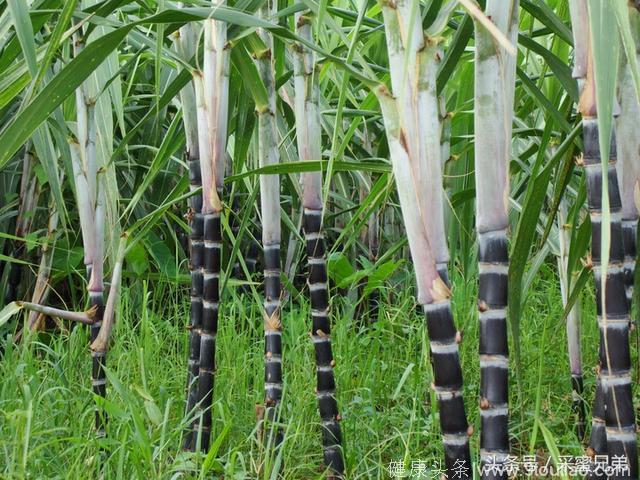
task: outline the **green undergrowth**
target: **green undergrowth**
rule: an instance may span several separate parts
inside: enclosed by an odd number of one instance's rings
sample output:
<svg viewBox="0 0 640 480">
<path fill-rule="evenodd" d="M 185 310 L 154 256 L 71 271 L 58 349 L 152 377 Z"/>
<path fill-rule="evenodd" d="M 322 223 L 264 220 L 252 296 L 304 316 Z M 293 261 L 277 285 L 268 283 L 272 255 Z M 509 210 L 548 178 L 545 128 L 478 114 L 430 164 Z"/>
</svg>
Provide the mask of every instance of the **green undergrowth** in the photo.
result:
<svg viewBox="0 0 640 480">
<path fill-rule="evenodd" d="M 18 344 L 8 342 L 0 367 L 0 470 L 3 478 L 276 478 L 279 463 L 284 463 L 284 479 L 322 478 L 320 437 L 314 390 L 315 381 L 313 351 L 309 336 L 309 309 L 303 297 L 287 301 L 283 311 L 285 388 L 282 415 L 285 422 L 285 443 L 280 457 L 267 459 L 256 433 L 256 406 L 262 402 L 263 360 L 261 313 L 249 297 L 230 289 L 225 298 L 218 338 L 214 414 L 214 448 L 208 457 L 180 452 L 180 440 L 186 422 L 183 416 L 187 349 L 188 289 L 156 281 L 153 289 L 143 282 L 124 288 L 118 322 L 108 360 L 109 394 L 104 406 L 109 418 L 106 438 L 96 439 L 92 434 L 94 399 L 90 387 L 90 365 L 86 328 L 75 328 L 67 332 L 44 333 Z M 441 457 L 437 409 L 429 388 L 432 381 L 424 321 L 405 276 L 389 282 L 382 292 L 379 319 L 373 324 L 357 310 L 355 291 L 333 301 L 334 328 L 333 339 L 340 406 L 349 478 L 390 478 L 386 467 L 393 461 L 437 463 Z M 521 324 L 522 382 L 517 384 L 513 360 L 511 371 L 512 446 L 514 455 L 538 453 L 544 456 L 556 450 L 565 455 L 582 455 L 583 448 L 573 432 L 570 379 L 558 282 L 552 268 L 545 266 L 528 293 Z M 457 326 L 463 331 L 461 351 L 468 416 L 475 429 L 471 445 L 476 456 L 479 448 L 477 395 L 479 391 L 478 336 L 474 281 L 453 274 L 453 303 Z M 592 401 L 598 337 L 590 288 L 583 295 L 583 349 L 587 402 Z"/>
</svg>

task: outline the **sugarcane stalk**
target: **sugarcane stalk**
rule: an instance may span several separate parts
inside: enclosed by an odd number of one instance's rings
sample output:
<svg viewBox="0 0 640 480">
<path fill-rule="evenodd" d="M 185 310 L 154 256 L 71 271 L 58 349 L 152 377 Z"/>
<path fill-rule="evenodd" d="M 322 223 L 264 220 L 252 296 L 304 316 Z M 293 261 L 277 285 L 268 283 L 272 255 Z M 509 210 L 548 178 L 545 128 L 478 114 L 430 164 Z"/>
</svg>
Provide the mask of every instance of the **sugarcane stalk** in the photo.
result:
<svg viewBox="0 0 640 480">
<path fill-rule="evenodd" d="M 573 37 L 574 41 L 574 63 L 572 75 L 577 81 L 581 96 L 586 99 L 586 95 L 595 95 L 593 88 L 584 88 L 590 63 L 589 52 L 590 36 L 588 10 L 586 0 L 570 0 L 569 3 Z M 590 452 L 594 455 L 607 455 L 607 442 L 606 438 L 604 394 L 602 387 L 600 367 L 596 371 L 596 389 L 592 411 L 592 422 L 589 443 Z M 590 479 L 597 480 L 606 479 L 606 474 L 596 474 L 593 470 L 589 475 Z M 595 98 L 591 98 L 589 103 L 595 103 Z"/>
<path fill-rule="evenodd" d="M 381 105 L 392 165 L 417 283 L 417 300 L 425 311 L 434 376 L 433 386 L 438 402 L 447 478 L 472 478 L 473 473 L 469 445 L 469 436 L 472 430 L 467 422 L 462 391 L 463 382 L 458 347 L 461 336 L 456 330 L 451 307 L 447 269 L 448 253 L 444 231 L 439 110 L 436 83 L 439 40 L 436 35 L 426 36 L 422 29 L 419 5 L 408 1 L 380 1 L 384 20 L 393 95 L 382 85 L 375 92 Z"/>
<path fill-rule="evenodd" d="M 100 352 L 106 355 L 115 321 L 115 310 L 120 297 L 120 289 L 122 277 L 122 273 L 124 258 L 126 253 L 127 237 L 126 233 L 121 236 L 117 253 L 111 277 L 111 284 L 103 316 L 101 327 L 95 339 L 91 345 L 92 352 Z"/>
<path fill-rule="evenodd" d="M 58 210 L 52 207 L 48 223 L 48 234 L 46 239 L 41 248 L 41 258 L 35 285 L 32 297 L 32 303 L 43 304 L 47 301 L 50 290 L 50 279 L 53 256 L 55 248 L 55 238 L 57 234 L 56 230 L 58 226 L 59 216 Z M 27 324 L 30 331 L 38 330 L 40 327 L 42 315 L 38 312 L 32 311 L 29 315 Z"/>
<path fill-rule="evenodd" d="M 416 160 L 411 158 L 408 147 L 408 139 L 396 100 L 385 87 L 381 85 L 376 92 L 382 110 L 395 180 L 416 277 L 418 302 L 422 305 L 425 312 L 434 372 L 433 386 L 438 402 L 447 476 L 453 478 L 457 471 L 460 478 L 472 478 L 472 466 L 468 440 L 471 430 L 467 422 L 462 393 L 462 372 L 459 359 L 458 344 L 460 336 L 455 327 L 451 308 L 449 288 L 438 273 L 435 253 L 430 244 L 423 217 L 424 212 L 419 209 L 421 191 L 414 172 Z"/>
<path fill-rule="evenodd" d="M 93 345 L 96 341 L 103 325 L 103 319 L 105 311 L 104 298 L 104 244 L 105 210 L 106 206 L 105 195 L 105 172 L 102 170 L 96 173 L 96 189 L 96 201 L 94 213 L 94 221 L 95 255 L 93 259 L 90 281 L 88 286 L 90 306 L 96 308 L 95 322 L 90 326 L 90 338 Z M 106 397 L 106 374 L 104 370 L 106 363 L 106 349 L 92 349 L 92 385 L 94 394 L 101 397 Z M 96 407 L 96 429 L 98 436 L 103 436 L 107 416 Z M 89 154 L 95 155 L 95 152 Z"/>
<path fill-rule="evenodd" d="M 575 52 L 584 49 L 588 53 L 576 53 L 575 57 L 587 63 L 574 66 L 574 75 L 578 80 L 580 91 L 579 112 L 582 116 L 584 147 L 582 162 L 587 180 L 587 198 L 592 228 L 592 259 L 596 290 L 596 305 L 600 334 L 599 363 L 598 368 L 599 376 L 594 407 L 591 446 L 593 454 L 608 454 L 609 459 L 624 456 L 630 465 L 628 473 L 618 469 L 608 478 L 638 478 L 637 444 L 630 369 L 631 365 L 629 342 L 629 306 L 625 289 L 624 256 L 622 221 L 622 205 L 616 170 L 616 143 L 613 137 L 607 165 L 603 165 L 600 151 L 593 60 L 590 50 L 590 36 L 586 36 L 588 31 L 586 0 L 575 0 L 570 5 L 575 41 Z M 610 241 L 609 252 L 602 252 L 603 229 L 608 227 Z M 603 178 L 607 176 L 608 198 L 604 197 Z M 609 222 L 603 222 L 604 213 L 609 213 Z M 597 472 L 592 472 L 591 478 L 600 478 Z M 609 258 L 603 266 L 602 257 Z M 580 35 L 585 43 L 578 43 Z"/>
<path fill-rule="evenodd" d="M 47 316 L 59 318 L 65 320 L 73 321 L 88 325 L 92 325 L 95 323 L 97 310 L 94 306 L 88 310 L 83 312 L 75 312 L 51 307 L 31 302 L 15 301 L 17 306 L 26 310 Z"/>
<path fill-rule="evenodd" d="M 508 167 L 510 162 L 516 58 L 497 42 L 493 35 L 482 23 L 476 21 L 475 73 L 475 168 L 477 208 L 476 225 L 479 249 L 479 282 L 478 305 L 480 324 L 480 361 L 481 375 L 480 398 L 481 430 L 480 448 L 481 465 L 503 465 L 509 453 L 508 412 L 508 340 L 507 327 L 508 269 L 509 265 L 507 231 L 509 225 L 507 212 L 509 192 Z M 518 26 L 518 0 L 506 1 L 488 0 L 485 13 L 493 24 L 514 46 L 517 42 Z M 506 470 L 482 469 L 482 479 L 508 479 Z"/>
<path fill-rule="evenodd" d="M 572 398 L 572 409 L 575 419 L 575 433 L 579 440 L 583 440 L 585 433 L 585 422 L 586 408 L 584 399 L 583 372 L 581 355 L 580 332 L 581 312 L 580 305 L 575 303 L 568 314 L 566 321 L 567 345 L 571 376 Z M 570 237 L 568 233 L 566 203 L 563 199 L 558 209 L 559 253 L 557 262 L 559 274 L 561 295 L 563 304 L 566 308 L 571 286 L 572 272 L 568 272 L 568 262 Z"/>
<path fill-rule="evenodd" d="M 280 248 L 281 240 L 280 194 L 280 182 L 279 175 L 260 175 L 260 203 L 262 222 L 262 240 L 264 255 L 264 288 L 265 292 L 264 309 L 265 370 L 264 385 L 265 420 L 271 424 L 261 430 L 272 433 L 265 438 L 273 437 L 272 443 L 276 449 L 281 445 L 283 438 L 280 403 L 282 398 L 283 383 L 282 358 L 281 283 L 280 279 L 281 271 Z M 267 48 L 258 55 L 256 60 L 260 76 L 268 95 L 267 103 L 257 109 L 258 119 L 258 131 L 259 163 L 260 167 L 279 164 L 280 160 L 277 125 L 276 86 L 272 53 L 273 39 L 267 31 L 260 29 L 259 34 Z M 261 18 L 268 19 L 273 8 L 277 7 L 277 2 L 266 2 L 260 12 Z"/>
<path fill-rule="evenodd" d="M 624 265 L 626 293 L 630 306 L 632 301 L 634 275 L 637 251 L 636 241 L 637 235 L 638 213 L 635 198 L 640 178 L 640 138 L 636 132 L 637 125 L 640 120 L 640 105 L 636 94 L 632 72 L 629 61 L 622 55 L 622 67 L 620 73 L 617 96 L 620 107 L 620 112 L 616 120 L 618 162 L 616 166 L 622 204 L 622 222 L 623 240 L 625 252 Z M 640 13 L 634 8 L 630 8 L 629 13 L 635 35 L 636 53 L 636 59 L 640 62 L 640 36 L 638 32 L 640 25 Z"/>
<path fill-rule="evenodd" d="M 30 231 L 38 201 L 39 195 L 39 188 L 36 176 L 34 175 L 33 168 L 34 159 L 27 144 L 24 154 L 20 190 L 18 214 L 16 220 L 15 237 L 24 238 Z M 7 304 L 17 299 L 21 281 L 22 273 L 22 264 L 17 261 L 11 263 L 6 286 L 5 298 L 4 299 Z M 25 252 L 25 240 L 13 240 L 13 252 L 11 257 L 16 260 L 20 260 Z"/>
<path fill-rule="evenodd" d="M 203 304 L 198 383 L 199 421 L 197 425 L 199 432 L 194 432 L 196 443 L 199 436 L 201 451 L 208 451 L 211 437 L 212 416 L 211 407 L 213 399 L 215 368 L 215 353 L 220 293 L 219 289 L 220 279 L 222 237 L 221 224 L 222 205 L 220 199 L 223 188 L 226 152 L 229 68 L 229 55 L 226 37 L 226 23 L 209 19 L 204 21 L 204 54 L 203 73 L 198 72 L 194 75 L 198 115 L 198 131 L 203 193 L 203 232 L 204 244 L 203 267 Z M 225 1 L 218 1 L 214 5 L 223 5 Z"/>
<path fill-rule="evenodd" d="M 317 381 L 316 393 L 321 421 L 324 464 L 328 467 L 333 477 L 342 477 L 344 473 L 344 462 L 342 452 L 342 434 L 336 394 L 336 384 L 334 374 L 335 361 L 332 350 L 328 284 L 326 264 L 324 235 L 322 231 L 323 212 L 322 191 L 322 175 L 318 172 L 302 173 L 302 184 L 303 230 L 305 235 L 308 271 L 308 278 L 312 315 L 312 328 L 311 335 L 315 349 Z M 322 156 L 320 113 L 318 107 L 319 88 L 314 54 L 307 48 L 300 44 L 295 44 L 294 73 L 296 132 L 298 153 L 301 160 L 320 160 Z M 295 16 L 296 33 L 308 42 L 312 42 L 312 19 L 307 12 L 298 12 Z"/>
<path fill-rule="evenodd" d="M 190 304 L 188 369 L 186 391 L 186 416 L 194 415 L 198 394 L 198 383 L 200 348 L 200 333 L 202 325 L 203 299 L 202 301 L 203 275 L 202 268 L 203 264 L 204 244 L 203 240 L 204 220 L 202 212 L 203 200 L 200 190 L 202 186 L 200 156 L 198 140 L 198 124 L 196 95 L 193 81 L 188 83 L 180 92 L 180 100 L 182 111 L 186 142 L 186 153 L 191 195 L 189 199 L 189 210 L 187 214 L 190 229 L 188 245 L 189 257 L 189 266 L 191 281 Z M 174 43 L 178 52 L 184 60 L 190 60 L 195 53 L 197 41 L 192 23 L 187 23 L 178 30 Z M 193 437 L 193 426 L 190 422 L 184 434 L 183 448 L 187 450 L 195 450 L 195 443 Z"/>
</svg>

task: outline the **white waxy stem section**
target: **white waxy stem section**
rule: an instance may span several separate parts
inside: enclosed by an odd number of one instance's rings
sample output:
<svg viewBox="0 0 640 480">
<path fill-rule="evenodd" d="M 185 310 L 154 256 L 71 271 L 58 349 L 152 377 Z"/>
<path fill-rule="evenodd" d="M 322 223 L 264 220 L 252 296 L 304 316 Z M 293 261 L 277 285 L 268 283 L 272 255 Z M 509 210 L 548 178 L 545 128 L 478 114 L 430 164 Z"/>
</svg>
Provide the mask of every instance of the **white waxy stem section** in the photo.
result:
<svg viewBox="0 0 640 480">
<path fill-rule="evenodd" d="M 434 391 L 436 395 L 439 400 L 450 400 L 462 396 L 462 392 L 458 389 L 446 389 L 439 387 L 433 387 Z"/>
<path fill-rule="evenodd" d="M 310 282 L 309 287 L 310 291 L 314 291 L 325 290 L 327 289 L 327 284 L 325 283 L 315 283 L 311 284 Z"/>
<path fill-rule="evenodd" d="M 460 446 L 468 444 L 468 435 L 465 433 L 458 433 L 456 434 L 448 434 L 442 435 L 442 439 L 444 444 L 451 445 L 455 445 Z"/>
<path fill-rule="evenodd" d="M 623 266 L 621 262 L 609 262 L 606 271 L 607 275 L 619 274 L 623 274 Z M 603 271 L 603 268 L 601 264 L 594 264 L 592 269 L 596 275 L 601 275 Z"/>
<path fill-rule="evenodd" d="M 217 194 L 215 183 L 215 174 L 212 162 L 211 134 L 209 122 L 209 107 L 206 101 L 203 74 L 199 71 L 194 71 L 193 76 L 193 82 L 195 91 L 197 107 L 198 147 L 199 147 L 203 202 L 202 214 L 211 214 L 216 211 L 219 201 Z"/>
<path fill-rule="evenodd" d="M 506 453 L 497 452 L 493 451 L 482 450 L 480 451 L 481 461 L 486 462 L 494 463 L 498 464 L 506 462 L 508 458 L 508 454 Z"/>
<path fill-rule="evenodd" d="M 427 232 L 433 249 L 436 262 L 446 268 L 449 257 L 446 234 L 444 227 L 444 195 L 442 172 L 442 148 L 440 143 L 441 131 L 439 100 L 437 94 L 436 78 L 438 70 L 439 48 L 438 42 L 434 39 L 427 39 L 423 48 L 418 52 L 419 72 L 417 111 L 419 125 L 418 145 L 420 154 L 417 171 L 420 184 L 421 201 L 420 210 L 424 215 Z"/>
<path fill-rule="evenodd" d="M 302 45 L 298 44 L 295 49 L 294 62 L 294 86 L 295 96 L 294 103 L 296 127 L 296 136 L 299 156 L 301 160 L 322 160 L 320 113 L 318 107 L 318 98 L 319 94 L 317 73 L 315 71 L 315 54 L 310 50 Z M 318 172 L 306 172 L 301 174 L 303 189 L 303 197 L 302 202 L 305 209 L 322 211 L 322 175 Z M 312 26 L 309 18 L 301 13 L 295 13 L 296 33 L 307 42 L 313 42 Z"/>
<path fill-rule="evenodd" d="M 417 186 L 410 167 L 411 162 L 409 154 L 401 138 L 405 139 L 405 134 L 401 129 L 399 118 L 399 112 L 394 97 L 385 88 L 377 88 L 376 93 L 381 106 L 390 149 L 390 155 L 398 192 L 403 217 L 416 276 L 418 302 L 424 305 L 432 303 L 436 300 L 443 300 L 447 298 L 436 298 L 441 295 L 440 291 L 434 291 L 434 286 L 441 281 L 436 269 L 435 258 L 426 231 L 425 225 L 420 215 L 415 214 L 416 205 L 419 201 Z"/>
<path fill-rule="evenodd" d="M 618 102 L 620 106 L 620 112 L 616 118 L 617 174 L 622 204 L 622 215 L 625 220 L 631 220 L 637 224 L 638 216 L 638 211 L 635 199 L 635 190 L 640 178 L 640 162 L 638 158 L 640 150 L 640 135 L 637 134 L 638 122 L 640 118 L 640 105 L 636 94 L 632 70 L 625 54 L 621 56 L 623 62 L 618 81 Z M 629 18 L 632 24 L 631 30 L 635 37 L 636 53 L 636 59 L 640 62 L 640 40 L 638 32 L 640 25 L 640 12 L 633 8 L 629 8 Z"/>
<path fill-rule="evenodd" d="M 479 233 L 505 229 L 508 225 L 507 213 L 509 185 L 508 172 L 511 150 L 511 137 L 515 83 L 515 56 L 511 55 L 494 39 L 492 34 L 478 22 L 476 28 L 475 71 L 475 112 L 474 119 L 476 140 L 475 145 L 476 169 L 475 167 L 477 208 L 476 225 Z M 499 30 L 504 33 L 513 45 L 517 45 L 518 23 L 518 0 L 487 0 L 485 13 Z"/>
<path fill-rule="evenodd" d="M 431 313 L 445 309 L 450 309 L 451 307 L 451 301 L 449 300 L 445 300 L 443 301 L 426 304 L 423 305 L 423 311 L 427 314 Z"/>
<path fill-rule="evenodd" d="M 631 383 L 631 379 L 630 372 L 626 370 L 626 372 L 616 375 L 601 374 L 601 381 L 604 388 L 610 388 L 608 387 L 627 385 Z"/>
<path fill-rule="evenodd" d="M 602 211 L 590 209 L 589 213 L 590 217 L 592 223 L 596 223 L 600 224 L 602 221 Z M 620 211 L 610 212 L 610 224 L 622 222 L 622 217 Z"/>
<path fill-rule="evenodd" d="M 482 417 L 508 416 L 508 406 L 493 406 L 488 408 L 479 410 Z"/>
<path fill-rule="evenodd" d="M 316 232 L 312 232 L 310 233 L 305 233 L 305 239 L 308 240 L 313 240 L 324 239 L 324 237 L 323 233 Z"/>
<path fill-rule="evenodd" d="M 574 78 L 579 79 L 586 77 L 587 73 L 589 53 L 590 33 L 587 0 L 569 0 L 570 15 L 575 48 L 574 51 L 574 66 L 572 74 Z"/>
<path fill-rule="evenodd" d="M 458 345 L 454 340 L 453 342 L 447 343 L 430 342 L 430 347 L 432 352 L 436 354 L 458 354 Z"/>
<path fill-rule="evenodd" d="M 330 337 L 325 335 L 326 336 L 322 336 L 312 335 L 312 341 L 314 344 L 319 343 L 326 343 L 330 341 Z"/>
<path fill-rule="evenodd" d="M 508 357 L 500 355 L 480 355 L 480 368 L 499 368 L 508 369 L 509 362 Z"/>
<path fill-rule="evenodd" d="M 495 274 L 506 275 L 508 274 L 509 266 L 508 264 L 500 263 L 501 264 L 491 263 L 487 263 L 479 262 L 479 274 Z"/>
<path fill-rule="evenodd" d="M 481 322 L 491 320 L 502 319 L 506 319 L 506 309 L 490 309 L 479 313 L 479 318 Z"/>
<path fill-rule="evenodd" d="M 636 442 L 637 437 L 634 427 L 627 429 L 619 429 L 608 427 L 607 426 L 606 431 L 607 438 L 610 440 L 615 440 L 623 442 Z"/>
<path fill-rule="evenodd" d="M 217 309 L 218 307 L 218 302 L 212 302 L 205 300 L 203 300 L 203 308 L 208 309 Z"/>
<path fill-rule="evenodd" d="M 273 300 L 269 301 L 265 301 L 264 304 L 265 309 L 274 308 L 279 308 L 281 303 L 279 300 Z"/>
<path fill-rule="evenodd" d="M 319 392 L 316 392 L 316 397 L 319 398 L 325 398 L 332 397 L 335 395 L 335 391 L 333 389 L 331 390 L 327 390 Z"/>
<path fill-rule="evenodd" d="M 605 327 L 611 329 L 627 329 L 629 326 L 630 316 L 626 315 L 619 317 L 614 317 L 607 315 L 606 320 L 603 316 L 598 316 L 598 323 L 600 327 Z"/>
</svg>

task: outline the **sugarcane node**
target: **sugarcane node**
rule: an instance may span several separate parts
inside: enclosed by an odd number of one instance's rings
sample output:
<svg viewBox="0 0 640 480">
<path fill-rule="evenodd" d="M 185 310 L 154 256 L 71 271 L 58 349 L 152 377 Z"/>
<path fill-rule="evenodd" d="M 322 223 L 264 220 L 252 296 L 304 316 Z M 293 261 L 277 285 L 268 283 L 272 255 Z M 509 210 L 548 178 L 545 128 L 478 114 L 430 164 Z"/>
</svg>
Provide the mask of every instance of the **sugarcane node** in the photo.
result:
<svg viewBox="0 0 640 480">
<path fill-rule="evenodd" d="M 479 312 L 484 312 L 488 310 L 489 308 L 487 303 L 483 300 L 478 300 L 477 307 Z"/>
<path fill-rule="evenodd" d="M 490 403 L 488 399 L 484 397 L 481 397 L 479 403 L 480 409 L 485 410 L 489 408 L 490 407 Z"/>
</svg>

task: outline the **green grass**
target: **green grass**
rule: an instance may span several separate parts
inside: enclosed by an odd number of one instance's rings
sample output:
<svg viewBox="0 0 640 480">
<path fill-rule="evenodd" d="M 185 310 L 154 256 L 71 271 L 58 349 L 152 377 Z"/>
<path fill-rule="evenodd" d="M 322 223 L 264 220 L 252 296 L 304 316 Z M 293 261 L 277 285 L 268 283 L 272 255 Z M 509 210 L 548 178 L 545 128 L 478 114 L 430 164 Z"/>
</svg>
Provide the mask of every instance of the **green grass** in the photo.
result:
<svg viewBox="0 0 640 480">
<path fill-rule="evenodd" d="M 104 478 L 176 478 L 223 475 L 227 478 L 273 478 L 270 464 L 261 469 L 265 453 L 256 438 L 256 405 L 262 401 L 263 355 L 261 312 L 248 298 L 229 291 L 222 311 L 217 355 L 214 430 L 221 443 L 218 450 L 206 461 L 199 455 L 180 452 L 180 439 L 185 423 L 183 417 L 187 342 L 188 290 L 158 281 L 151 292 L 143 281 L 124 289 L 121 311 L 108 360 L 110 383 L 105 407 L 109 415 L 107 437 L 97 441 L 92 435 L 94 399 L 90 389 L 90 365 L 85 327 L 65 333 L 43 334 L 29 342 L 7 347 L 0 366 L 0 469 L 3 478 L 98 478 L 101 471 Z M 432 380 L 424 325 L 404 276 L 383 291 L 379 322 L 364 328 L 354 316 L 355 291 L 345 299 L 334 298 L 334 342 L 339 402 L 342 415 L 349 478 L 389 478 L 386 468 L 391 460 L 439 462 L 441 455 L 437 414 L 429 388 Z M 522 322 L 523 380 L 519 396 L 514 367 L 511 378 L 512 419 L 511 431 L 514 454 L 522 455 L 537 451 L 546 453 L 556 446 L 563 455 L 582 455 L 582 449 L 572 430 L 570 379 L 560 298 L 553 268 L 544 266 L 530 292 Z M 301 297 L 287 302 L 283 316 L 285 384 L 283 414 L 286 421 L 286 438 L 281 460 L 285 463 L 285 479 L 322 478 L 319 429 L 314 392 L 315 375 L 312 345 L 309 338 L 309 308 Z M 475 283 L 454 275 L 453 301 L 457 325 L 465 332 L 461 348 L 468 416 L 476 429 L 471 443 L 476 456 L 479 447 L 477 405 L 479 385 Z M 591 403 L 597 340 L 592 294 L 584 294 L 583 341 L 586 388 Z M 539 429 L 533 439 L 537 399 L 540 406 L 539 421 L 552 432 L 554 445 L 547 445 Z"/>
</svg>

